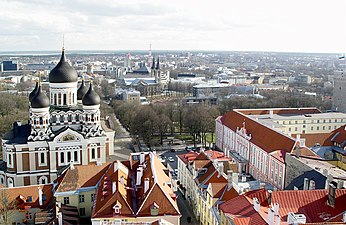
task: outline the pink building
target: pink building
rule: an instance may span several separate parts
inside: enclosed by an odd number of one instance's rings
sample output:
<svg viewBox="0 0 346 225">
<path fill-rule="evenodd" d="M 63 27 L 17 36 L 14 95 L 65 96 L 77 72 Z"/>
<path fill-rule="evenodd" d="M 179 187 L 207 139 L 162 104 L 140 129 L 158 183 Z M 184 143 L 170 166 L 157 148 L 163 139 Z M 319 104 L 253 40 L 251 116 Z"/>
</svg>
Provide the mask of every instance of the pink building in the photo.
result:
<svg viewBox="0 0 346 225">
<path fill-rule="evenodd" d="M 264 124 L 262 124 L 257 120 L 248 116 L 264 112 L 257 110 L 233 110 L 224 115 L 217 118 L 216 121 L 216 146 L 224 152 L 226 156 L 230 156 L 236 160 L 238 164 L 238 172 L 251 174 L 254 178 L 272 185 L 278 189 L 283 189 L 285 181 L 285 153 L 291 153 L 297 147 L 299 147 L 299 143 L 294 138 L 287 135 Z M 297 109 L 293 109 L 289 112 L 294 114 L 294 110 L 298 111 Z M 268 109 L 265 113 L 273 112 L 274 111 Z"/>
</svg>

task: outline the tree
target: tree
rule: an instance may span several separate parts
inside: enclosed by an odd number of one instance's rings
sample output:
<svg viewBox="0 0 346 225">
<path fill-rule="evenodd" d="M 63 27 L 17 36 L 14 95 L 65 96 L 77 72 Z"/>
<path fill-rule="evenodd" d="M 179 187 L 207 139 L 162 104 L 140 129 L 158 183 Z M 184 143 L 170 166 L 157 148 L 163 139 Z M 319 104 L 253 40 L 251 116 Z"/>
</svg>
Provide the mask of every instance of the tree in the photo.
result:
<svg viewBox="0 0 346 225">
<path fill-rule="evenodd" d="M 8 225 L 13 223 L 12 222 L 10 219 L 12 214 L 14 213 L 13 210 L 16 209 L 17 203 L 16 201 L 11 201 L 10 197 L 8 193 L 8 189 L 4 188 L 1 188 L 0 191 L 0 224 Z"/>
</svg>

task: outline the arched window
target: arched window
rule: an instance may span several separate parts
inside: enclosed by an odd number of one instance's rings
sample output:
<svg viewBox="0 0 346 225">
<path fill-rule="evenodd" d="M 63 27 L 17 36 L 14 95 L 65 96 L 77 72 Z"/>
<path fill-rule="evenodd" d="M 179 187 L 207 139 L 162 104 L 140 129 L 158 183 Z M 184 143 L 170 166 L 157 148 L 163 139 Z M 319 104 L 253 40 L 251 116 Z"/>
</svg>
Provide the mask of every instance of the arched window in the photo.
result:
<svg viewBox="0 0 346 225">
<path fill-rule="evenodd" d="M 4 176 L 0 176 L 0 184 L 3 185 L 5 181 L 5 180 Z"/>
<path fill-rule="evenodd" d="M 45 176 L 41 176 L 39 179 L 39 184 L 47 184 L 48 182 L 48 178 Z"/>
<path fill-rule="evenodd" d="M 67 95 L 65 94 L 63 94 L 63 105 L 67 105 Z"/>
<path fill-rule="evenodd" d="M 61 152 L 60 155 L 60 162 L 61 164 L 65 163 L 64 156 L 64 152 Z"/>
<path fill-rule="evenodd" d="M 67 163 L 70 163 L 71 161 L 71 153 L 69 150 L 67 153 Z"/>
</svg>

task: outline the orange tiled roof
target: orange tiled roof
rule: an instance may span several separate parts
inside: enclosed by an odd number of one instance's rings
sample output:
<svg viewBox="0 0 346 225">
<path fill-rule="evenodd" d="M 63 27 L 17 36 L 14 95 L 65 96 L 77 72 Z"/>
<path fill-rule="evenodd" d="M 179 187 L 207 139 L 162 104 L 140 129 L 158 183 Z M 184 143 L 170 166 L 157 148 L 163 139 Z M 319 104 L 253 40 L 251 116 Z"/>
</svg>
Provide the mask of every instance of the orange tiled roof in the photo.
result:
<svg viewBox="0 0 346 225">
<path fill-rule="evenodd" d="M 64 176 L 61 181 L 60 181 L 57 189 L 56 192 L 61 192 L 72 191 L 76 190 L 80 188 L 87 187 L 96 186 L 96 185 L 109 167 L 110 163 L 105 163 L 100 166 L 96 165 L 97 164 L 83 165 L 76 165 L 75 164 L 74 169 L 70 169 L 70 168 L 66 171 Z"/>
<path fill-rule="evenodd" d="M 273 190 L 271 203 L 279 203 L 279 214 L 281 218 L 281 221 L 287 221 L 287 216 L 289 212 L 306 215 L 307 223 L 314 223 L 325 222 L 324 218 L 328 215 L 328 218 L 332 218 L 339 215 L 346 210 L 346 189 L 337 189 L 336 191 L 335 208 L 332 207 L 327 204 L 328 194 L 327 190 L 321 189 L 323 190 L 296 190 L 274 191 Z M 257 197 L 261 205 L 261 210 L 267 210 L 268 203 L 267 199 L 268 195 L 264 189 L 247 192 L 245 194 L 221 204 L 220 209 L 225 212 L 235 215 L 243 216 L 256 217 L 261 215 L 255 211 L 254 212 L 252 198 Z M 268 213 L 264 211 L 263 214 Z M 248 215 L 252 214 L 252 216 Z"/>
<path fill-rule="evenodd" d="M 332 142 L 335 142 L 339 144 L 345 144 L 346 138 L 346 132 L 345 127 L 346 125 L 344 125 L 331 132 L 328 137 L 327 136 L 324 142 L 323 141 L 323 146 L 333 146 L 334 143 Z M 344 147 L 343 145 L 342 147 Z"/>
<path fill-rule="evenodd" d="M 118 160 L 116 170 L 114 173 L 114 162 L 105 175 L 97 191 L 92 218 L 112 217 L 133 217 L 146 216 L 150 215 L 150 208 L 154 203 L 159 206 L 159 215 L 180 215 L 180 213 L 176 202 L 174 193 L 170 186 L 170 178 L 165 173 L 166 168 L 162 164 L 155 154 L 151 153 L 145 153 L 144 162 L 140 165 L 139 161 L 133 163 L 132 168 L 130 163 L 128 168 Z M 136 186 L 137 169 L 143 168 L 143 172 L 141 178 L 141 186 Z M 113 208 L 118 202 L 121 205 L 120 214 L 114 215 L 114 209 Z M 116 187 L 117 187 L 116 192 L 112 195 L 112 182 L 117 182 Z M 149 180 L 148 190 L 144 193 L 144 184 L 145 180 Z M 123 184 L 120 181 L 122 176 Z"/>
<path fill-rule="evenodd" d="M 21 187 L 5 188 L 1 188 L 0 191 L 0 195 L 6 196 L 6 199 L 7 197 L 9 204 L 15 201 L 19 198 L 26 202 L 21 202 L 22 206 L 30 206 L 34 208 L 43 208 L 47 207 L 51 200 L 52 200 L 53 194 L 53 187 L 52 183 L 47 185 L 41 185 L 25 186 Z M 43 201 L 43 206 L 41 207 L 39 205 L 39 192 L 38 188 L 41 188 L 43 193 L 46 197 L 46 201 Z M 31 196 L 31 202 L 27 201 L 29 196 Z M 0 210 L 2 207 L 2 203 L 0 200 Z"/>
<path fill-rule="evenodd" d="M 229 128 L 235 132 L 239 128 L 243 127 L 245 121 L 245 125 L 247 132 L 247 134 L 251 134 L 251 139 L 250 141 L 262 149 L 269 153 L 273 151 L 279 150 L 283 150 L 287 152 L 291 152 L 295 144 L 295 140 L 292 138 L 263 125 L 239 112 L 233 110 L 224 115 L 221 119 L 222 123 Z"/>
<path fill-rule="evenodd" d="M 300 134 L 300 137 L 304 139 L 305 139 L 305 146 L 310 147 L 311 147 L 318 143 L 321 144 L 323 144 L 326 139 L 330 136 L 330 133 L 318 133 L 314 134 Z M 296 134 L 292 134 L 292 137 L 296 138 Z"/>
</svg>

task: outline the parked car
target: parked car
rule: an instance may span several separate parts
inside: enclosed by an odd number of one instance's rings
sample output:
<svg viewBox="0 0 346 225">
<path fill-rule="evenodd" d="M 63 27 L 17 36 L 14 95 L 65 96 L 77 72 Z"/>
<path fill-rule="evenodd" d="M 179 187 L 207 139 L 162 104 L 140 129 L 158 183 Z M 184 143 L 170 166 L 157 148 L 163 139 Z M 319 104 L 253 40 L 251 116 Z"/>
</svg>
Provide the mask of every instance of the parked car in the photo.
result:
<svg viewBox="0 0 346 225">
<path fill-rule="evenodd" d="M 174 162 L 174 158 L 172 157 L 168 157 L 168 161 L 170 162 Z"/>
<path fill-rule="evenodd" d="M 189 146 L 187 146 L 186 145 L 185 150 L 189 152 L 190 151 L 192 151 L 193 147 Z"/>
</svg>

